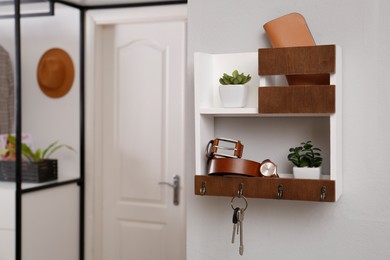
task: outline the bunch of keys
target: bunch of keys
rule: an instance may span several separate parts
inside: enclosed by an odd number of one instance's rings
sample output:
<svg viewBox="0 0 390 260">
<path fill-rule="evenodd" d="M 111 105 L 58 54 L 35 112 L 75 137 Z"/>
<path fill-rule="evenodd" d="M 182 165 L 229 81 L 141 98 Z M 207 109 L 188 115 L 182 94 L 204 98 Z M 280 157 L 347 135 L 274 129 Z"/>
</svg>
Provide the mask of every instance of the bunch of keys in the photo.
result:
<svg viewBox="0 0 390 260">
<path fill-rule="evenodd" d="M 244 199 L 246 204 L 245 208 L 235 207 L 233 205 L 233 201 L 236 196 L 232 198 L 231 204 L 234 212 L 233 213 L 232 221 L 233 223 L 233 229 L 232 238 L 231 242 L 234 243 L 236 234 L 240 236 L 240 240 L 239 253 L 241 255 L 243 255 L 244 251 L 243 238 L 243 227 L 244 213 L 247 207 L 247 202 L 244 196 L 239 197 Z"/>
</svg>

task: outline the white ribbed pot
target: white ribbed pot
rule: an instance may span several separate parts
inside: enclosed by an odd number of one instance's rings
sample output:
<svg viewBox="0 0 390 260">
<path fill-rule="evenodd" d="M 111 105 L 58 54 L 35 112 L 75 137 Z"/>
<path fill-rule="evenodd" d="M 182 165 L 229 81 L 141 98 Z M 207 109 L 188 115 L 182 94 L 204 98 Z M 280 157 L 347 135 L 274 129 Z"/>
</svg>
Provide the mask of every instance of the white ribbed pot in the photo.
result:
<svg viewBox="0 0 390 260">
<path fill-rule="evenodd" d="M 293 169 L 294 178 L 305 179 L 320 179 L 321 177 L 321 166 L 319 167 L 315 167 L 311 168 L 307 167 L 298 167 L 294 166 Z"/>
<path fill-rule="evenodd" d="M 248 94 L 249 89 L 248 85 L 243 84 L 245 85 L 220 85 L 219 88 L 219 92 L 222 103 L 224 107 L 237 108 L 241 107 L 245 107 L 246 105 Z"/>
</svg>

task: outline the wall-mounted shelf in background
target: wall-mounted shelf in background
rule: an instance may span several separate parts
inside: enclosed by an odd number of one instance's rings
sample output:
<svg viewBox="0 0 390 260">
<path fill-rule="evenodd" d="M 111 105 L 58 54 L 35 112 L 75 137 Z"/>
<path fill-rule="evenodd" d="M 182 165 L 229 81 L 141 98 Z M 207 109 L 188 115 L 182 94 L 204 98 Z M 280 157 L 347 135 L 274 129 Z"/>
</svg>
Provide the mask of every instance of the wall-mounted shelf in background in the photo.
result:
<svg viewBox="0 0 390 260">
<path fill-rule="evenodd" d="M 341 172 L 342 168 L 341 151 L 341 114 L 341 48 L 334 45 L 325 45 L 321 46 L 259 49 L 258 53 L 206 54 L 208 53 L 195 53 L 195 106 L 196 154 L 195 195 L 235 197 L 241 186 L 245 197 L 257 198 L 332 202 L 337 201 L 342 192 Z M 279 178 L 221 176 L 208 176 L 205 149 L 209 141 L 220 136 L 245 140 L 256 148 L 249 151 L 248 157 L 257 158 L 273 155 L 280 159 L 276 163 L 280 163 L 283 173 L 279 173 Z M 307 125 L 303 126 L 306 133 L 327 147 L 325 158 L 328 172 L 319 180 L 295 179 L 286 166 L 287 160 L 283 153 L 287 143 L 298 143 L 302 141 L 301 130 L 294 121 L 307 121 Z M 232 72 L 235 68 L 246 73 L 260 76 L 260 87 L 253 79 L 250 88 L 250 95 L 246 108 L 224 108 L 219 100 L 218 91 L 218 78 L 225 72 Z M 328 84 L 313 84 L 302 86 L 286 86 L 274 85 L 278 80 L 273 75 L 307 75 L 310 74 L 326 74 L 329 80 Z M 280 131 L 279 121 L 292 128 L 282 133 L 283 138 L 274 133 Z M 315 126 L 318 120 L 324 120 L 325 130 L 319 134 Z"/>
</svg>

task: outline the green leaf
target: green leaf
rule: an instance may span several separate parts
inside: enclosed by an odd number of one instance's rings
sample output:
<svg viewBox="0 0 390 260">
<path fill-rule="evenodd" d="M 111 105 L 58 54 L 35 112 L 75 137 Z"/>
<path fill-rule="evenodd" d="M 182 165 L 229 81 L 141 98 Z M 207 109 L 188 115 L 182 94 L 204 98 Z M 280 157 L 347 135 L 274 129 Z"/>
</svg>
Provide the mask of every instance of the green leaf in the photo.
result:
<svg viewBox="0 0 390 260">
<path fill-rule="evenodd" d="M 239 76 L 238 75 L 237 80 L 239 83 L 237 84 L 242 84 L 243 82 L 243 77 Z"/>
<path fill-rule="evenodd" d="M 35 152 L 34 157 L 34 161 L 38 162 L 39 161 L 41 160 L 41 149 L 38 148 Z"/>
<path fill-rule="evenodd" d="M 45 149 L 44 150 L 42 154 L 42 158 L 45 159 L 46 157 L 46 155 L 50 149 L 52 149 L 56 144 L 57 146 L 58 141 L 56 141 L 52 143 Z"/>
<path fill-rule="evenodd" d="M 68 145 L 64 145 L 62 144 L 63 145 L 58 145 L 54 147 L 52 147 L 52 149 L 48 151 L 46 158 L 48 158 L 56 151 L 61 148 L 63 148 L 63 147 L 75 152 L 75 149 Z"/>
<path fill-rule="evenodd" d="M 34 154 L 30 147 L 23 143 L 22 144 L 22 153 L 28 160 L 33 162 L 36 161 L 35 158 Z"/>
<path fill-rule="evenodd" d="M 303 159 L 302 159 L 300 163 L 300 167 L 308 167 L 310 165 L 310 161 L 305 158 Z"/>
<path fill-rule="evenodd" d="M 4 149 L 0 151 L 0 155 L 6 155 L 12 151 L 9 149 Z"/>
<path fill-rule="evenodd" d="M 237 70 L 234 70 L 232 74 L 233 77 L 236 78 L 237 78 L 239 74 Z"/>
</svg>

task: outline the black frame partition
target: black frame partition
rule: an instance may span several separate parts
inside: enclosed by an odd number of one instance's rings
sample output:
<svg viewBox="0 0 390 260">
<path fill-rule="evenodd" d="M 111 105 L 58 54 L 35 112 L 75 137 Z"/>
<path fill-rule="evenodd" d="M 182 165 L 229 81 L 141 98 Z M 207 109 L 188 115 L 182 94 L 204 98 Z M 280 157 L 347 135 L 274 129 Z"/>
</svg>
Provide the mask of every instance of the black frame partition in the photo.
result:
<svg viewBox="0 0 390 260">
<path fill-rule="evenodd" d="M 14 6 L 14 14 L 12 14 L 0 15 L 0 19 L 13 18 L 17 19 L 16 16 L 16 12 L 18 12 L 17 16 L 19 20 L 22 17 L 32 17 L 43 16 L 54 15 L 54 1 L 50 0 L 17 0 L 19 1 L 13 0 L 15 1 L 1 1 L 0 4 L 0 9 L 2 5 L 3 6 Z M 20 5 L 23 4 L 31 4 L 34 3 L 47 3 L 48 5 L 48 10 L 47 12 L 27 13 L 22 13 L 21 10 Z M 16 3 L 18 3 L 18 7 L 16 7 Z"/>
<path fill-rule="evenodd" d="M 85 15 L 88 10 L 97 9 L 126 8 L 133 7 L 166 5 L 181 4 L 186 4 L 188 0 L 145 2 L 139 2 L 123 4 L 82 5 L 75 4 L 71 1 L 61 0 L 13 0 L 15 11 L 14 16 L 0 16 L 0 18 L 15 18 L 15 81 L 16 113 L 15 117 L 16 127 L 16 179 L 15 184 L 16 188 L 15 199 L 15 216 L 15 256 L 16 260 L 22 260 L 22 237 L 23 233 L 22 220 L 22 195 L 25 194 L 66 185 L 78 185 L 80 189 L 79 202 L 79 260 L 84 260 L 85 218 L 85 102 L 84 104 L 85 96 Z M 80 10 L 80 26 L 79 30 L 80 44 L 79 48 L 80 62 L 80 110 L 79 114 L 80 126 L 80 174 L 79 178 L 63 181 L 53 182 L 30 188 L 22 188 L 22 170 L 21 166 L 22 156 L 21 147 L 22 125 L 22 97 L 21 60 L 21 33 L 20 18 L 25 17 L 51 15 L 55 15 L 55 3 L 63 4 Z M 22 3 L 31 3 L 34 2 L 49 2 L 50 9 L 48 13 L 30 14 L 21 14 L 20 7 Z"/>
<path fill-rule="evenodd" d="M 20 27 L 20 0 L 15 0 L 14 6 L 15 14 L 15 21 L 14 19 L 15 27 L 15 94 L 16 114 L 15 118 L 16 124 L 16 176 L 16 187 L 15 210 L 16 211 L 15 218 L 15 239 L 16 237 L 15 246 L 15 256 L 16 260 L 21 259 L 21 240 L 22 218 L 22 195 L 21 191 L 22 189 L 21 184 L 22 180 L 21 151 L 21 131 L 22 127 L 21 122 L 21 114 L 22 110 L 21 101 L 22 103 L 21 96 L 21 41 L 20 37 L 21 33 Z"/>
<path fill-rule="evenodd" d="M 80 174 L 79 178 L 63 181 L 52 182 L 35 187 L 27 188 L 22 188 L 22 168 L 21 164 L 22 160 L 21 142 L 22 130 L 22 80 L 21 76 L 22 72 L 21 65 L 22 60 L 21 56 L 21 25 L 20 21 L 22 17 L 30 17 L 54 15 L 54 6 L 55 2 L 51 0 L 43 0 L 23 1 L 23 3 L 27 2 L 31 3 L 44 2 L 49 2 L 50 12 L 29 14 L 21 15 L 21 0 L 14 0 L 14 14 L 0 17 L 3 18 L 14 18 L 15 26 L 15 85 L 16 113 L 15 117 L 16 129 L 15 133 L 16 137 L 16 151 L 15 200 L 15 260 L 23 260 L 22 251 L 22 234 L 23 236 L 22 218 L 23 214 L 22 209 L 22 195 L 24 194 L 66 185 L 76 184 L 80 187 L 79 206 L 80 211 L 79 220 L 79 237 L 80 241 L 79 252 L 80 259 L 84 259 L 84 183 L 84 98 L 84 58 L 83 60 L 84 51 L 83 32 L 80 32 L 80 88 L 80 161 Z M 83 23 L 84 15 L 81 11 L 80 20 L 80 30 L 84 28 Z"/>
</svg>

